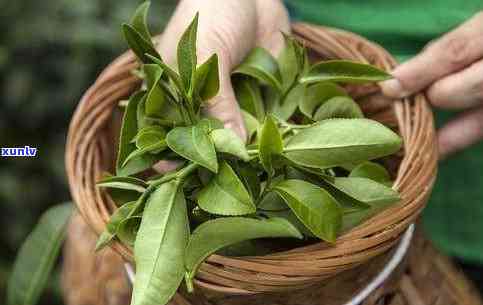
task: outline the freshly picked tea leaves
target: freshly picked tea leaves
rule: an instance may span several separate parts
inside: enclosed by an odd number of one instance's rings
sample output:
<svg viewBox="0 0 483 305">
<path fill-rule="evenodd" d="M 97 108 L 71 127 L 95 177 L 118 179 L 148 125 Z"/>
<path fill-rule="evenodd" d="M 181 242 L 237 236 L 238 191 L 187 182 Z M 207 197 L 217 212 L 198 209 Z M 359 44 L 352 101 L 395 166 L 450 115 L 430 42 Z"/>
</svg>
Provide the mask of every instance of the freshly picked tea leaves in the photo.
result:
<svg viewBox="0 0 483 305">
<path fill-rule="evenodd" d="M 185 264 L 186 272 L 185 277 L 188 290 L 192 291 L 193 287 L 191 282 L 200 264 L 211 254 L 227 246 L 251 239 L 264 238 L 290 237 L 301 239 L 302 235 L 290 222 L 282 218 L 259 219 L 239 217 L 226 217 L 207 221 L 202 224 L 192 233 L 186 249 L 185 260 Z"/>
<path fill-rule="evenodd" d="M 152 48 L 150 33 L 144 23 L 147 5 L 143 4 L 137 11 L 130 24 L 124 26 L 126 39 L 141 63 L 146 90 L 134 93 L 126 108 L 121 133 L 117 172 L 117 177 L 110 177 L 100 182 L 99 187 L 117 188 L 141 192 L 138 201 L 123 204 L 113 216 L 99 242 L 100 247 L 117 238 L 129 246 L 133 239 L 137 272 L 132 304 L 165 304 L 177 289 L 184 274 L 189 292 L 194 289 L 192 281 L 200 264 L 212 253 L 257 238 L 289 237 L 311 239 L 316 238 L 334 244 L 338 235 L 399 200 L 397 192 L 390 188 L 390 175 L 375 160 L 398 152 L 403 142 L 396 133 L 382 124 L 365 118 L 358 104 L 347 93 L 341 84 L 381 81 L 391 76 L 374 66 L 343 60 L 335 60 L 313 64 L 309 63 L 305 48 L 290 36 L 284 34 L 285 46 L 278 59 L 262 48 L 256 47 L 233 72 L 232 80 L 249 136 L 247 144 L 215 119 L 203 116 L 201 110 L 219 90 L 218 58 L 215 54 L 202 64 L 197 66 L 196 45 L 198 14 L 193 20 L 182 36 L 177 49 L 178 67 L 169 67 Z M 177 160 L 181 165 L 175 171 L 140 182 L 133 176 L 143 171 L 159 160 Z M 174 110 L 168 116 L 164 108 L 168 105 Z"/>
<path fill-rule="evenodd" d="M 390 74 L 370 65 L 343 60 L 334 60 L 310 64 L 306 49 L 293 38 L 284 34 L 285 47 L 278 59 L 262 48 L 255 48 L 233 72 L 232 81 L 247 129 L 248 139 L 246 143 L 218 120 L 204 115 L 202 109 L 218 92 L 220 84 L 218 56 L 214 54 L 204 63 L 197 65 L 196 39 L 199 15 L 196 15 L 182 36 L 177 47 L 177 67 L 172 67 L 165 63 L 155 48 L 146 21 L 149 3 L 144 3 L 136 11 L 130 22 L 122 26 L 126 42 L 140 61 L 139 75 L 145 81 L 140 90 L 132 94 L 124 110 L 115 173 L 100 180 L 97 186 L 109 191 L 118 206 L 97 245 L 98 251 L 115 240 L 133 248 L 136 266 L 132 305 L 162 305 L 167 303 L 185 278 L 188 291 L 194 290 L 192 281 L 199 267 L 208 256 L 227 247 L 233 249 L 254 239 L 285 238 L 320 240 L 332 245 L 341 233 L 347 231 L 400 199 L 398 193 L 391 188 L 391 177 L 379 160 L 401 150 L 402 140 L 394 131 L 378 122 L 365 118 L 358 104 L 345 91 L 343 84 L 383 81 L 389 78 Z M 164 174 L 153 175 L 152 166 L 162 160 L 175 162 L 178 168 Z"/>
</svg>

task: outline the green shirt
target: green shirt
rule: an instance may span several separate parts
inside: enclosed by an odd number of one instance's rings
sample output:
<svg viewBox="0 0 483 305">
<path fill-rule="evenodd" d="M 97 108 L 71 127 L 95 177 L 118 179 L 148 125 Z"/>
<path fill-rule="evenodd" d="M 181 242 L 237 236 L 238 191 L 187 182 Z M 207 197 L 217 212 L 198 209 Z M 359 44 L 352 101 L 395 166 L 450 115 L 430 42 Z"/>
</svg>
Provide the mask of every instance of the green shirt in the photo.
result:
<svg viewBox="0 0 483 305">
<path fill-rule="evenodd" d="M 359 34 L 382 45 L 401 61 L 406 60 L 419 52 L 429 41 L 437 38 L 468 19 L 483 8 L 483 0 L 411 0 L 399 1 L 377 0 L 284 0 L 293 20 L 325 25 L 348 30 Z M 483 229 L 483 144 L 479 144 L 440 164 L 438 179 L 430 202 L 424 213 L 424 227 L 437 246 L 448 253 L 469 260 L 483 262 L 483 240 L 481 236 Z M 454 114 L 446 111 L 437 111 L 437 125 L 441 125 Z"/>
<path fill-rule="evenodd" d="M 442 35 L 466 20 L 479 11 L 483 9 L 483 0 L 467 0 L 463 1 L 451 0 L 409 0 L 399 1 L 377 0 L 286 0 L 285 2 L 290 12 L 292 19 L 326 25 L 348 30 L 362 35 L 382 45 L 398 58 L 405 59 L 414 55 L 429 41 Z"/>
</svg>

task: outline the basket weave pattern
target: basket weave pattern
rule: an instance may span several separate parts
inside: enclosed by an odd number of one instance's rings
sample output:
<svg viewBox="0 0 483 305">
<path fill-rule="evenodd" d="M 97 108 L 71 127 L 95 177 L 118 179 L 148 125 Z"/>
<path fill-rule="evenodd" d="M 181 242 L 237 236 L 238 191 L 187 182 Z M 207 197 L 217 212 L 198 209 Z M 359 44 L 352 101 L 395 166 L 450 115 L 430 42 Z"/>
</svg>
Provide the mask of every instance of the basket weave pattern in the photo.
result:
<svg viewBox="0 0 483 305">
<path fill-rule="evenodd" d="M 202 265 L 195 280 L 196 285 L 210 291 L 225 294 L 253 294 L 263 292 L 274 292 L 307 287 L 346 270 L 352 269 L 387 251 L 394 246 L 410 223 L 414 222 L 426 203 L 435 179 L 438 156 L 432 112 L 424 96 L 419 94 L 407 99 L 394 101 L 381 97 L 377 85 L 349 87 L 350 93 L 360 104 L 366 115 L 395 129 L 403 137 L 404 145 L 400 160 L 395 167 L 396 178 L 393 188 L 400 192 L 402 200 L 396 204 L 338 238 L 336 244 L 332 246 L 322 242 L 284 252 L 263 256 L 238 258 L 213 255 Z M 132 53 L 128 52 L 119 57 L 106 68 L 81 99 L 70 125 L 66 153 L 66 166 L 72 196 L 85 220 L 97 234 L 101 233 L 115 208 L 115 204 L 106 193 L 95 185 L 105 171 L 112 171 L 116 153 L 115 116 L 119 100 L 126 98 L 140 85 L 140 80 L 130 72 L 139 65 Z M 372 64 L 390 71 L 396 64 L 394 59 L 381 47 L 357 35 L 339 30 L 299 23 L 293 26 L 294 35 L 308 47 L 314 59 L 343 58 Z M 132 251 L 116 241 L 112 247 L 126 259 L 132 260 Z"/>
<path fill-rule="evenodd" d="M 477 289 L 451 261 L 433 248 L 430 242 L 423 238 L 421 231 L 416 230 L 415 236 L 408 254 L 388 280 L 368 297 L 361 305 L 483 305 Z M 72 219 L 68 232 L 67 242 L 64 247 L 62 277 L 64 300 L 66 305 L 125 305 L 129 303 L 132 288 L 128 282 L 122 260 L 113 250 L 106 249 L 101 253 L 94 253 L 96 237 L 80 216 L 76 214 Z M 360 277 L 355 280 L 345 272 L 332 281 L 323 286 L 324 292 L 313 289 L 310 295 L 305 295 L 294 304 L 301 305 L 339 305 L 350 299 L 361 287 L 356 282 L 364 283 L 365 278 Z M 285 293 L 285 298 L 279 298 L 275 300 L 253 302 L 254 296 L 243 296 L 243 302 L 235 303 L 231 300 L 223 299 L 223 305 L 244 305 L 248 304 L 279 305 L 291 304 Z M 217 303 L 196 296 L 196 301 L 189 301 L 178 293 L 168 305 L 212 305 Z M 367 275 L 367 264 L 363 264 L 364 274 Z"/>
</svg>

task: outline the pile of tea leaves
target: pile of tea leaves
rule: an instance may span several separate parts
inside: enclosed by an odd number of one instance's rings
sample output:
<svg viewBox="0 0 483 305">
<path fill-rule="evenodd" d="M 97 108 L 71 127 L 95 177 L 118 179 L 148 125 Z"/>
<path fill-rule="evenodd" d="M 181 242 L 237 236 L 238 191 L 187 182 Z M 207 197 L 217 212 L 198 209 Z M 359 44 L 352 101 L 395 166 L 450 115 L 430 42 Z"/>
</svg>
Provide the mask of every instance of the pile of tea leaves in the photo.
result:
<svg viewBox="0 0 483 305">
<path fill-rule="evenodd" d="M 391 188 L 391 175 L 377 160 L 400 151 L 402 140 L 396 133 L 378 122 L 365 118 L 359 106 L 339 84 L 374 82 L 388 79 L 391 75 L 370 65 L 342 60 L 333 60 L 311 64 L 308 59 L 307 50 L 292 37 L 284 35 L 285 47 L 279 57 L 275 58 L 263 48 L 254 48 L 240 65 L 233 71 L 232 80 L 248 134 L 248 140 L 244 141 L 215 118 L 204 116 L 202 109 L 219 91 L 218 56 L 214 54 L 202 64 L 197 65 L 196 44 L 198 15 L 194 19 L 182 36 L 177 47 L 177 68 L 165 63 L 156 49 L 146 23 L 149 2 L 145 2 L 137 10 L 129 24 L 123 24 L 122 29 L 129 46 L 142 64 L 135 74 L 143 78 L 143 86 L 131 96 L 124 110 L 115 175 L 109 175 L 99 181 L 98 186 L 107 189 L 118 206 L 97 244 L 98 251 L 116 239 L 134 250 L 136 273 L 132 304 L 167 304 L 184 279 L 189 291 L 193 290 L 192 281 L 200 264 L 212 253 L 261 238 L 319 239 L 330 244 L 341 234 L 399 200 L 399 194 Z M 175 162 L 178 168 L 164 174 L 152 174 L 152 167 L 161 160 Z"/>
</svg>

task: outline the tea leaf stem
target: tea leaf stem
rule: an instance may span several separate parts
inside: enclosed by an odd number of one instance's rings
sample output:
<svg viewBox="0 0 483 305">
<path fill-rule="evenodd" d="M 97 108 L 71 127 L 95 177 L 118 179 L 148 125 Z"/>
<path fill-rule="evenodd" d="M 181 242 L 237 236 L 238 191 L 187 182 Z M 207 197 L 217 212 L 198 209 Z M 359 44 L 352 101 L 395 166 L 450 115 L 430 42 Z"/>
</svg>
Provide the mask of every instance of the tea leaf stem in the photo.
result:
<svg viewBox="0 0 483 305">
<path fill-rule="evenodd" d="M 136 207 L 132 209 L 130 213 L 129 212 L 129 217 L 133 216 L 140 212 L 143 208 L 145 203 L 149 197 L 161 184 L 177 179 L 180 183 L 185 179 L 195 170 L 200 166 L 194 163 L 190 163 L 185 167 L 180 170 L 170 174 L 168 174 L 156 180 L 151 181 L 149 185 L 144 192 L 138 199 Z"/>
<path fill-rule="evenodd" d="M 250 149 L 252 150 L 247 150 L 248 155 L 251 157 L 255 156 L 259 154 L 259 150 L 257 149 Z"/>
</svg>

